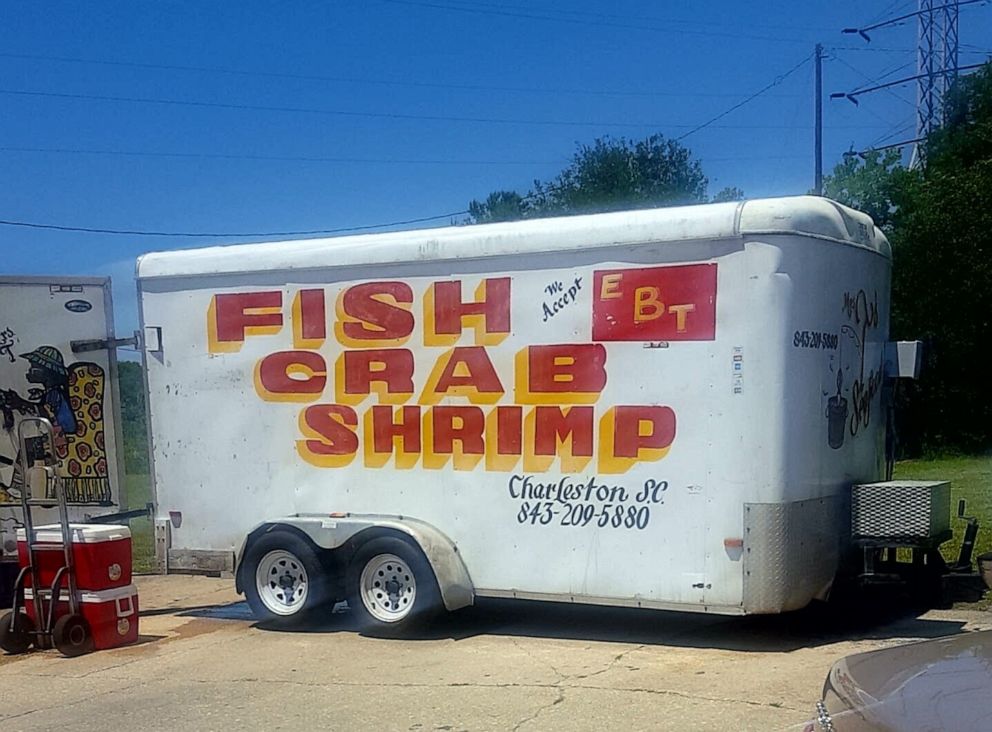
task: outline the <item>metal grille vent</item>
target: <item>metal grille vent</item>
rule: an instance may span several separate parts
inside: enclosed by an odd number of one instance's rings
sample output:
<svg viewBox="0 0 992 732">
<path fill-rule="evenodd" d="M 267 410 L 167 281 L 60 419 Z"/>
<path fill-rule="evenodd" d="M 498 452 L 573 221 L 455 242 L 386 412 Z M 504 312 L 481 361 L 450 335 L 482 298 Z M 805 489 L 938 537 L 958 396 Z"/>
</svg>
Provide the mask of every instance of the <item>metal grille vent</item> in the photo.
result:
<svg viewBox="0 0 992 732">
<path fill-rule="evenodd" d="M 854 539 L 916 539 L 935 538 L 948 531 L 950 526 L 950 484 L 945 481 L 890 481 L 878 483 L 855 485 L 852 491 L 852 534 Z"/>
</svg>

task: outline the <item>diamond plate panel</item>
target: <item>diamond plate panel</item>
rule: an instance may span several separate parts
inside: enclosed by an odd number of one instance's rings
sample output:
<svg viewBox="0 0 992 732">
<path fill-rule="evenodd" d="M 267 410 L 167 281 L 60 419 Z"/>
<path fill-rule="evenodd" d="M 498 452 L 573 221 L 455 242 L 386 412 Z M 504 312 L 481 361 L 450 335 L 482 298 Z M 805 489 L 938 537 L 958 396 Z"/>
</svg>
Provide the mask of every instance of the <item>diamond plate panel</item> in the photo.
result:
<svg viewBox="0 0 992 732">
<path fill-rule="evenodd" d="M 802 608 L 813 599 L 826 597 L 837 570 L 843 531 L 846 523 L 842 518 L 844 503 L 840 495 L 822 498 L 796 502 L 767 504 L 745 504 L 744 610 L 748 613 L 778 613 Z"/>
<path fill-rule="evenodd" d="M 852 503 L 851 526 L 853 539 L 879 539 L 934 538 L 950 529 L 950 483 L 945 481 L 889 481 L 877 483 L 857 485 L 852 489 Z"/>
</svg>

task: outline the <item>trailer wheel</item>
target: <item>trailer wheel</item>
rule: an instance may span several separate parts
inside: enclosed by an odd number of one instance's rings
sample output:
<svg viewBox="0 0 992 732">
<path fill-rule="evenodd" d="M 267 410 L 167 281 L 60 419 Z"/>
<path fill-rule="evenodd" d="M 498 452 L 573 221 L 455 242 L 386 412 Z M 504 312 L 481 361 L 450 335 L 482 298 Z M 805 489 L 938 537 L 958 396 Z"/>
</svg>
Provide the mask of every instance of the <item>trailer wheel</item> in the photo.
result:
<svg viewBox="0 0 992 732">
<path fill-rule="evenodd" d="M 9 611 L 0 616 L 0 648 L 10 654 L 18 654 L 26 652 L 29 648 L 33 639 L 34 624 L 26 614 L 18 612 L 15 617 L 13 611 Z"/>
<path fill-rule="evenodd" d="M 80 614 L 67 614 L 58 619 L 52 631 L 52 640 L 56 648 L 66 657 L 75 657 L 91 652 L 93 648 L 93 640 L 88 623 Z"/>
<path fill-rule="evenodd" d="M 360 546 L 349 565 L 346 582 L 349 607 L 355 615 L 362 630 L 368 634 L 389 637 L 404 635 L 426 623 L 441 609 L 440 594 L 433 571 L 422 553 L 407 542 L 395 537 L 378 537 Z"/>
<path fill-rule="evenodd" d="M 254 614 L 259 620 L 280 624 L 291 624 L 301 622 L 314 610 L 323 604 L 328 579 L 316 550 L 310 543 L 291 532 L 275 530 L 262 536 L 252 544 L 245 556 L 244 586 L 246 598 Z"/>
</svg>

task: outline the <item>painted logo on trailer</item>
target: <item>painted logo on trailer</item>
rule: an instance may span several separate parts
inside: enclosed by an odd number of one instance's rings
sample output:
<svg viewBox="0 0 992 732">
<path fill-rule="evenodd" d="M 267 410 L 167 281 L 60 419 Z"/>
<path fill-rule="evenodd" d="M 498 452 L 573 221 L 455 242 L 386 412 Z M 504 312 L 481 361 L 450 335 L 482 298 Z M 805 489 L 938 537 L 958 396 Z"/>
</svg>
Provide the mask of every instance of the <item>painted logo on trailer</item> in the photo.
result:
<svg viewBox="0 0 992 732">
<path fill-rule="evenodd" d="M 511 334 L 512 278 L 504 276 L 432 281 L 422 291 L 403 281 L 373 281 L 346 285 L 343 289 L 307 288 L 214 294 L 207 309 L 207 343 L 212 354 L 237 353 L 248 338 L 291 332 L 293 349 L 269 351 L 255 363 L 253 377 L 256 394 L 264 401 L 301 403 L 296 449 L 302 460 L 319 467 L 345 467 L 357 459 L 375 469 L 390 463 L 407 470 L 419 462 L 426 468 L 512 472 L 521 464 L 526 472 L 546 472 L 556 460 L 565 473 L 585 472 L 591 462 L 599 473 L 625 473 L 638 463 L 659 461 L 667 454 L 678 432 L 675 410 L 665 404 L 600 402 L 610 376 L 607 342 L 708 341 L 715 340 L 717 264 L 697 264 L 593 271 L 592 309 L 584 317 L 588 342 L 514 344 L 511 350 L 500 346 Z M 562 282 L 544 290 L 548 294 L 564 293 L 552 316 L 572 310 L 582 288 L 582 277 L 575 277 L 570 289 Z M 422 387 L 414 383 L 415 372 L 428 377 Z M 449 403 L 451 397 L 469 402 Z"/>
<path fill-rule="evenodd" d="M 75 299 L 66 302 L 64 305 L 65 309 L 74 313 L 82 313 L 89 312 L 92 308 L 92 304 L 87 301 L 79 299 Z"/>
</svg>

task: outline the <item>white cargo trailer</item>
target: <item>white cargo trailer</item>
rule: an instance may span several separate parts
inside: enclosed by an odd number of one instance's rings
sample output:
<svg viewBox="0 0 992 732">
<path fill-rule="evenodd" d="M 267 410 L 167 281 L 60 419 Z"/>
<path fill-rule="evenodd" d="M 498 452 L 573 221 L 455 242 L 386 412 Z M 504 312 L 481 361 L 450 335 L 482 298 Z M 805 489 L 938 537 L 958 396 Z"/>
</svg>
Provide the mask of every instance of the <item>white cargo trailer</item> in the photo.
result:
<svg viewBox="0 0 992 732">
<path fill-rule="evenodd" d="M 57 464 L 54 472 L 64 488 L 73 519 L 120 510 L 120 482 L 123 476 L 115 340 L 110 278 L 0 276 L 0 555 L 16 555 L 15 529 L 22 523 L 20 496 L 23 486 L 18 456 L 17 424 L 25 417 L 44 416 L 53 424 Z M 36 509 L 36 523 L 57 518 L 44 509 Z"/>
<path fill-rule="evenodd" d="M 481 597 L 504 597 L 740 614 L 797 609 L 829 592 L 848 538 L 850 487 L 884 478 L 886 414 L 883 398 L 889 318 L 890 248 L 869 217 L 822 198 L 796 197 L 314 240 L 241 245 L 148 254 L 137 265 L 149 401 L 159 551 L 168 570 L 232 570 L 256 613 L 268 618 L 291 618 L 343 597 L 371 627 L 402 629 L 437 602 L 452 610 Z"/>
</svg>

